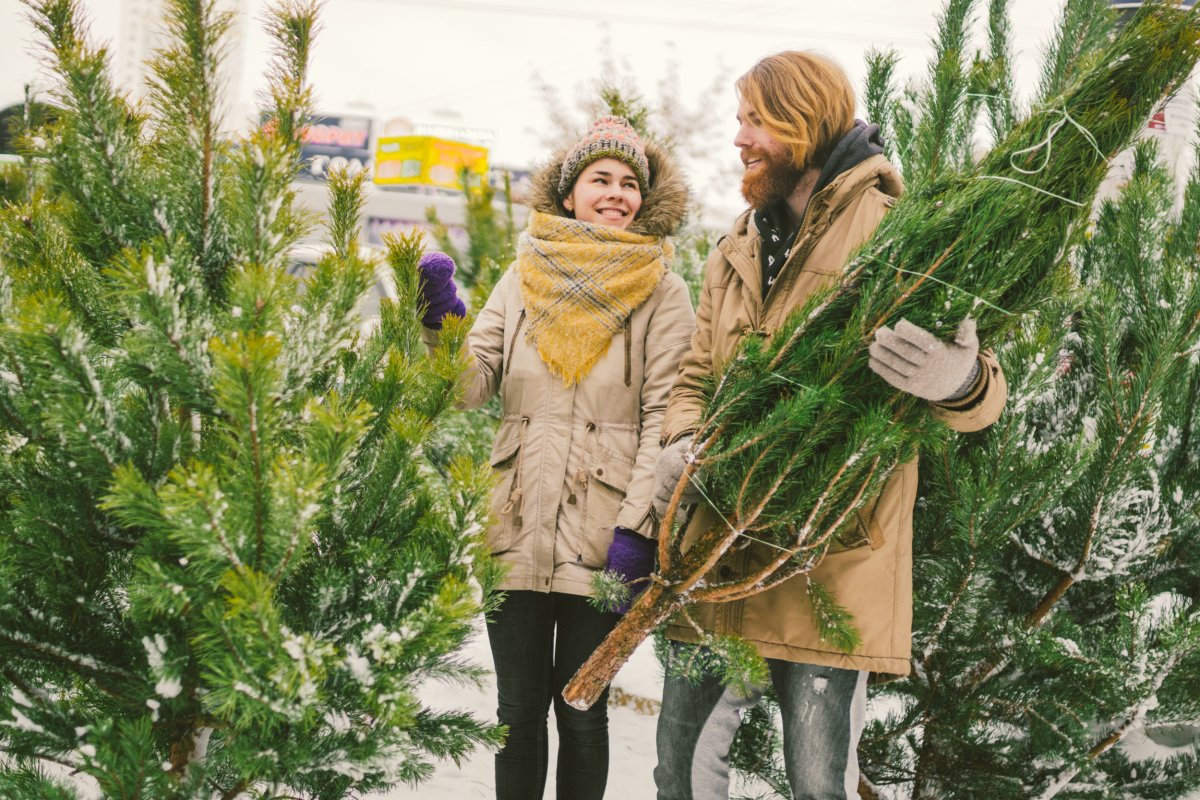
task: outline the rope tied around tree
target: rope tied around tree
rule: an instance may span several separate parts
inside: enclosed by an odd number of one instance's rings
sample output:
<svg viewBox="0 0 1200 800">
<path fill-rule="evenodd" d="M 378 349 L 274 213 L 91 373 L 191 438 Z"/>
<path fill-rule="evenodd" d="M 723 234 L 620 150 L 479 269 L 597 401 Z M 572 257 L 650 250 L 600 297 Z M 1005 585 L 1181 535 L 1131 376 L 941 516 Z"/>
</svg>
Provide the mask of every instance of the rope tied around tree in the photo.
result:
<svg viewBox="0 0 1200 800">
<path fill-rule="evenodd" d="M 1035 114 L 1060 114 L 1060 118 L 1049 126 L 1045 137 L 1039 142 L 1029 147 L 1015 151 L 1009 157 L 1009 165 L 1019 173 L 1032 176 L 1042 173 L 1050 164 L 1054 137 L 1069 124 L 1075 127 L 1103 160 L 1108 160 L 1106 155 L 1101 149 L 1093 133 L 1070 115 L 1065 108 L 1048 108 L 1040 110 Z M 1016 184 L 1080 208 L 1086 204 L 1036 186 L 1016 178 L 996 175 L 978 175 L 978 179 L 997 180 Z M 1034 169 L 1027 169 L 1018 165 L 1017 161 L 1019 157 L 1033 154 L 1043 150 L 1041 165 Z"/>
</svg>

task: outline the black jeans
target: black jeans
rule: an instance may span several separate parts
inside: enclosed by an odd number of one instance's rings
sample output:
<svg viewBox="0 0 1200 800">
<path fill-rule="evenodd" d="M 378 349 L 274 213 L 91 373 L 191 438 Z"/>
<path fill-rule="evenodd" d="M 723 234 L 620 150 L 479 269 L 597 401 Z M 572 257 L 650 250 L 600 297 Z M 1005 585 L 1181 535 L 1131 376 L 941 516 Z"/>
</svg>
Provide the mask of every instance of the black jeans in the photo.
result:
<svg viewBox="0 0 1200 800">
<path fill-rule="evenodd" d="M 557 762 L 557 799 L 562 800 L 601 800 L 606 786 L 609 756 L 607 706 L 607 690 L 589 710 L 581 711 L 568 706 L 561 697 L 562 688 L 615 625 L 620 616 L 596 610 L 584 596 L 528 591 L 509 591 L 497 610 L 488 617 L 487 630 L 493 655 L 498 691 L 498 720 L 509 728 L 507 739 L 495 759 L 496 800 L 540 800 L 543 795 L 548 763 L 548 709 L 553 700 L 559 743 Z"/>
</svg>

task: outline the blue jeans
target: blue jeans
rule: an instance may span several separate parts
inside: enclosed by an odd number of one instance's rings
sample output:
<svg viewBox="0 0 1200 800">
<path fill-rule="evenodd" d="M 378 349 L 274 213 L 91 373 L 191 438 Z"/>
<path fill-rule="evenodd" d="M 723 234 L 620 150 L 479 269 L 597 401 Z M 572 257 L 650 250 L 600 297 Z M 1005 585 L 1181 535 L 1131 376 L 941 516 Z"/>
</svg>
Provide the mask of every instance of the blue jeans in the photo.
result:
<svg viewBox="0 0 1200 800">
<path fill-rule="evenodd" d="M 857 800 L 859 775 L 856 750 L 865 722 L 866 672 L 767 659 L 772 683 L 778 697 L 783 726 L 783 746 L 785 766 L 793 800 Z M 659 800 L 729 800 L 729 751 L 743 712 L 760 701 L 765 687 L 753 687 L 747 697 L 721 685 L 714 676 L 697 682 L 671 675 L 668 669 L 657 730 L 658 765 L 654 771 Z M 680 644 L 673 644 L 670 658 L 679 657 Z"/>
<path fill-rule="evenodd" d="M 498 721 L 510 728 L 503 747 L 494 757 L 497 800 L 541 800 L 548 768 L 548 710 L 553 703 L 559 739 L 556 792 L 559 800 L 599 800 L 604 796 L 609 762 L 607 691 L 585 712 L 566 705 L 560 691 L 620 619 L 616 614 L 598 611 L 583 597 L 566 594 L 511 590 L 487 620 L 487 631 L 493 655 L 498 693 Z"/>
</svg>

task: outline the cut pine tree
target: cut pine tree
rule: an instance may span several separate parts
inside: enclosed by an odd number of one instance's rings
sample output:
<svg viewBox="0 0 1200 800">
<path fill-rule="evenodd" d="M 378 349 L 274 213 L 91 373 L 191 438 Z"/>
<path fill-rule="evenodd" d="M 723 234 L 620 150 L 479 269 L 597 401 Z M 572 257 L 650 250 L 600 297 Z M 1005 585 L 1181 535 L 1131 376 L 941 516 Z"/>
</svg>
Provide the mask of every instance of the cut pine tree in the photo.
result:
<svg viewBox="0 0 1200 800">
<path fill-rule="evenodd" d="M 949 337 L 963 317 L 974 317 L 982 342 L 997 341 L 1018 316 L 1031 310 L 1058 285 L 1065 253 L 1080 234 L 1110 158 L 1128 146 L 1162 98 L 1181 86 L 1200 57 L 1200 16 L 1156 3 L 1143 8 L 1096 62 L 1056 100 L 1036 110 L 972 170 L 928 178 L 905 197 L 883 221 L 872 240 L 851 259 L 838 283 L 802 306 L 770 340 L 749 339 L 716 384 L 694 438 L 696 456 L 682 478 L 659 532 L 659 569 L 653 583 L 566 687 L 562 696 L 574 707 L 590 707 L 635 648 L 662 622 L 693 604 L 739 600 L 811 571 L 823 558 L 829 539 L 847 518 L 880 491 L 893 470 L 943 434 L 924 402 L 896 392 L 868 369 L 866 351 L 876 329 L 904 319 Z M 690 535 L 686 552 L 674 531 L 682 483 L 702 474 L 707 500 L 719 511 L 720 525 Z M 721 582 L 709 576 L 714 565 L 749 536 L 778 550 L 778 557 L 758 573 Z M 827 640 L 850 651 L 857 636 L 836 601 L 814 585 L 816 624 Z"/>
</svg>

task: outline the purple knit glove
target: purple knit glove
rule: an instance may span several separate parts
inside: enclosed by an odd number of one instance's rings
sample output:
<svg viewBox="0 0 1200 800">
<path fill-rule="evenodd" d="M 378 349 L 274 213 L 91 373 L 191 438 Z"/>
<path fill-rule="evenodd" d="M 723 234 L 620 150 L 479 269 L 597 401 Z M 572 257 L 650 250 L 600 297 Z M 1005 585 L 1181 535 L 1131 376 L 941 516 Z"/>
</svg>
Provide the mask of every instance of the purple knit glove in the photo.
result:
<svg viewBox="0 0 1200 800">
<path fill-rule="evenodd" d="M 457 288 L 453 280 L 456 265 L 448 255 L 440 252 L 432 252 L 423 254 L 418 264 L 420 275 L 419 289 L 426 308 L 421 322 L 425 327 L 435 330 L 441 330 L 443 320 L 449 313 L 463 318 L 466 314 L 465 304 L 457 295 Z"/>
<path fill-rule="evenodd" d="M 630 596 L 626 603 L 614 609 L 616 613 L 625 614 L 637 598 L 648 587 L 649 581 L 645 580 L 653 571 L 656 554 L 656 542 L 636 532 L 617 526 L 615 530 L 614 537 L 607 554 L 606 570 L 617 573 L 627 585 L 636 580 L 636 584 L 629 586 Z"/>
</svg>

